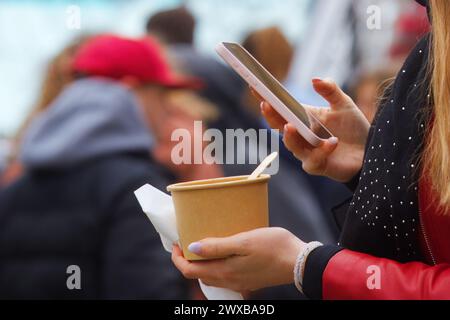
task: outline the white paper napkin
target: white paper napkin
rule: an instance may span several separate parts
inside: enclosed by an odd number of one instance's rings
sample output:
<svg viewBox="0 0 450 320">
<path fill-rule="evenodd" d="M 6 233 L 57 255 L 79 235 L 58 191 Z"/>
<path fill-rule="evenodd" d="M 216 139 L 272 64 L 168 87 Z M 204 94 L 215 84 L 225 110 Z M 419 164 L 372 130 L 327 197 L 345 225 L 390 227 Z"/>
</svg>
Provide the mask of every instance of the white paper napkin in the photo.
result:
<svg viewBox="0 0 450 320">
<path fill-rule="evenodd" d="M 177 228 L 175 211 L 171 197 L 150 185 L 146 185 L 135 191 L 135 195 L 139 202 L 144 212 L 148 217 L 161 237 L 162 243 L 166 251 L 171 253 L 173 244 L 179 243 L 179 237 Z M 199 281 L 201 289 L 208 300 L 243 300 L 243 296 L 239 293 L 226 289 L 218 288 L 207 286 L 200 281 Z"/>
</svg>

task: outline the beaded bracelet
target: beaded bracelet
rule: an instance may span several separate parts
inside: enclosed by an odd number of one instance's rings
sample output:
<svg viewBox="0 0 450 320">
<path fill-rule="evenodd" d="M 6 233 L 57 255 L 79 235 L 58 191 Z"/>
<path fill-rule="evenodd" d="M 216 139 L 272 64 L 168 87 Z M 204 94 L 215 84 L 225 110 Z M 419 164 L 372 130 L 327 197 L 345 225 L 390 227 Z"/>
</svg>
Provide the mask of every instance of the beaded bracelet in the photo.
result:
<svg viewBox="0 0 450 320">
<path fill-rule="evenodd" d="M 297 258 L 294 270 L 294 280 L 296 288 L 303 294 L 303 280 L 306 263 L 307 258 L 311 252 L 319 247 L 323 246 L 323 244 L 319 242 L 310 242 L 303 247 Z"/>
</svg>

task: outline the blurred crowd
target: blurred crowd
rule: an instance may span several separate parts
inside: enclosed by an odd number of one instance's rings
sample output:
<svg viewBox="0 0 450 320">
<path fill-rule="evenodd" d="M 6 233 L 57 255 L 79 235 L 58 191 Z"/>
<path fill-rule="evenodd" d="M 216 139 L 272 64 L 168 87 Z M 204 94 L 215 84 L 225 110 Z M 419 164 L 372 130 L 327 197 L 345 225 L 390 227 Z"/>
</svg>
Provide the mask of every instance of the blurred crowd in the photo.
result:
<svg viewBox="0 0 450 320">
<path fill-rule="evenodd" d="M 36 102 L 17 134 L 2 150 L 9 149 L 7 161 L 0 164 L 0 298 L 108 298 L 203 299 L 197 283 L 184 280 L 171 264 L 170 257 L 162 248 L 159 237 L 141 210 L 132 192 L 147 182 L 163 190 L 167 185 L 176 182 L 249 174 L 255 167 L 251 165 L 213 164 L 174 165 L 170 155 L 175 144 L 171 139 L 172 132 L 180 127 L 193 133 L 195 121 L 202 121 L 204 127 L 217 129 L 224 133 L 228 129 L 269 129 L 260 115 L 259 104 L 243 81 L 230 69 L 213 57 L 200 52 L 195 45 L 196 19 L 185 6 L 157 13 L 150 17 L 141 38 L 127 38 L 112 34 L 85 35 L 67 46 L 50 62 Z M 303 172 L 301 166 L 280 143 L 280 171 L 270 181 L 270 225 L 287 228 L 307 241 L 318 240 L 324 243 L 336 243 L 339 231 L 330 209 L 350 196 L 346 187 L 324 178 L 312 177 Z M 390 59 L 392 63 L 375 70 L 359 70 L 345 83 L 349 91 L 370 122 L 376 117 L 378 103 L 399 66 L 420 36 L 427 32 L 427 25 L 420 23 L 427 13 L 413 5 L 398 18 Z M 285 83 L 291 73 L 296 50 L 279 28 L 273 26 L 251 32 L 241 43 L 280 81 Z M 294 287 L 280 287 L 247 294 L 249 299 L 302 299 Z M 69 291 L 66 287 L 66 267 L 73 264 L 79 265 L 83 273 L 83 291 Z M 238 146 L 237 152 L 248 152 L 248 146 Z M 275 133 L 270 139 L 281 139 Z"/>
</svg>

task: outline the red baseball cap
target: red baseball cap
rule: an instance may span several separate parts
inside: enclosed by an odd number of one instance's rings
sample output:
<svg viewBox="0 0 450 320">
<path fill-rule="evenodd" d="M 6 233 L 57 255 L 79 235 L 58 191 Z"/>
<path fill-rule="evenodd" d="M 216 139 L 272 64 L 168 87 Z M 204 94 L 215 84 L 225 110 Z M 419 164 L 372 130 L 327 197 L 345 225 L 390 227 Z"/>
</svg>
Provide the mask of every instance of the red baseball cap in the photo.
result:
<svg viewBox="0 0 450 320">
<path fill-rule="evenodd" d="M 99 35 L 87 41 L 79 50 L 75 56 L 73 64 L 73 71 L 92 76 L 100 76 L 119 80 L 129 77 L 133 77 L 142 83 L 159 85 L 171 88 L 185 88 L 198 89 L 202 87 L 203 83 L 197 78 L 179 76 L 173 73 L 162 53 L 162 49 L 155 39 L 149 38 L 135 39 L 122 37 L 114 35 Z"/>
</svg>

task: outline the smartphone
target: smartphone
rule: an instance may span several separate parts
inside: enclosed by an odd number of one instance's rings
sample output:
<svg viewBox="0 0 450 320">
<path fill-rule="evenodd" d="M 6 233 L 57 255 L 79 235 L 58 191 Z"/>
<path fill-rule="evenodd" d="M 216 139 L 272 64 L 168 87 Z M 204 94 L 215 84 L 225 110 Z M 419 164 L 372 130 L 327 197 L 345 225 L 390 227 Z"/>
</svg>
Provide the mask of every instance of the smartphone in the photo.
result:
<svg viewBox="0 0 450 320">
<path fill-rule="evenodd" d="M 289 123 L 294 125 L 300 135 L 313 146 L 319 146 L 323 141 L 327 140 L 333 136 L 329 130 L 311 113 L 289 93 L 277 79 L 272 75 L 244 48 L 240 45 L 235 43 L 222 42 L 215 48 L 220 57 L 228 64 L 263 98 L 272 105 L 275 110 Z"/>
</svg>

